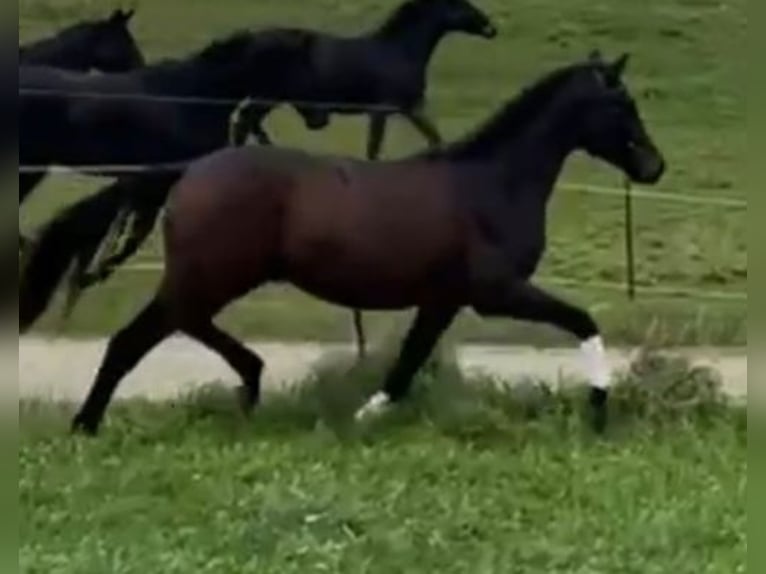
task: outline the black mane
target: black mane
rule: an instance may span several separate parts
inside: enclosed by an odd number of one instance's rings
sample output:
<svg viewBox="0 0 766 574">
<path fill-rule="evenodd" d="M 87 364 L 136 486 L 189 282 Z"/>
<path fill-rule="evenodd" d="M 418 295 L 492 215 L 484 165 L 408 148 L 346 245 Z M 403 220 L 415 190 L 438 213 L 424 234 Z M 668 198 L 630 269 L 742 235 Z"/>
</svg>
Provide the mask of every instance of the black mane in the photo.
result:
<svg viewBox="0 0 766 574">
<path fill-rule="evenodd" d="M 206 47 L 201 50 L 195 58 L 201 61 L 212 62 L 230 61 L 237 56 L 252 50 L 266 50 L 282 48 L 286 50 L 307 46 L 310 36 L 306 31 L 292 28 L 279 28 L 275 29 L 266 29 L 257 31 L 243 30 L 236 32 L 224 39 L 215 40 Z"/>
<path fill-rule="evenodd" d="M 383 37 L 396 36 L 401 30 L 412 22 L 425 8 L 427 0 L 406 0 L 385 20 L 378 30 L 377 35 Z"/>
<path fill-rule="evenodd" d="M 597 69 L 595 65 L 590 63 L 577 63 L 555 70 L 534 84 L 522 90 L 520 94 L 506 104 L 477 130 L 459 141 L 442 149 L 426 153 L 426 156 L 438 157 L 445 155 L 467 159 L 472 157 L 483 156 L 507 140 L 509 131 L 520 131 L 529 122 L 535 121 L 539 116 L 540 112 L 548 107 L 555 98 L 559 97 L 564 89 L 585 71 Z"/>
<path fill-rule="evenodd" d="M 254 34 L 248 31 L 240 30 L 223 39 L 216 39 L 197 53 L 196 59 L 207 61 L 215 61 L 228 60 L 234 55 L 239 54 L 250 46 L 254 38 Z"/>
</svg>

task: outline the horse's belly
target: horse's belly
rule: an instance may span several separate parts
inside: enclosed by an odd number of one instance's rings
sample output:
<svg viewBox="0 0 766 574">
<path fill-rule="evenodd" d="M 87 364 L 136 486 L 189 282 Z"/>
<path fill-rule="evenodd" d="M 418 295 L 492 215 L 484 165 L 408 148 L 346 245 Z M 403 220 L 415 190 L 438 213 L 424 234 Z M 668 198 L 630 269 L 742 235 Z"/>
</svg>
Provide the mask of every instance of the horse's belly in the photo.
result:
<svg viewBox="0 0 766 574">
<path fill-rule="evenodd" d="M 419 241 L 417 236 L 394 235 L 387 237 L 340 234 L 335 236 L 320 237 L 302 242 L 301 246 L 287 256 L 285 271 L 288 279 L 302 289 L 316 296 L 336 304 L 365 309 L 393 309 L 417 306 L 439 299 L 458 299 L 461 259 L 450 242 Z"/>
<path fill-rule="evenodd" d="M 321 275 L 290 276 L 290 282 L 300 289 L 313 296 L 336 305 L 363 310 L 399 310 L 441 302 L 451 304 L 457 304 L 465 299 L 463 292 L 447 286 L 448 280 L 442 281 L 434 277 L 413 276 L 402 278 L 380 273 L 374 274 L 348 269 L 336 268 L 335 272 Z"/>
</svg>

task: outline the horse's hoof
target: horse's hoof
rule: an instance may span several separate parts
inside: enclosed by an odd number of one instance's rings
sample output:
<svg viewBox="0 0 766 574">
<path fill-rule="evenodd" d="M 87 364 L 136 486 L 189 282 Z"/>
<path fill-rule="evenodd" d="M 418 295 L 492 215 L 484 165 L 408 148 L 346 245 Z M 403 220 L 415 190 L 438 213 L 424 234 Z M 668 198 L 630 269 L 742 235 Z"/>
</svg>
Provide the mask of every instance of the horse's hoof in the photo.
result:
<svg viewBox="0 0 766 574">
<path fill-rule="evenodd" d="M 391 405 L 391 401 L 389 397 L 386 393 L 381 391 L 372 396 L 363 407 L 358 410 L 355 415 L 355 420 L 359 422 L 383 415 L 390 410 Z"/>
<path fill-rule="evenodd" d="M 95 437 L 98 433 L 98 423 L 88 420 L 80 415 L 78 415 L 73 420 L 71 426 L 71 434 L 78 436 Z"/>
<path fill-rule="evenodd" d="M 259 395 L 258 391 L 242 384 L 237 390 L 237 396 L 240 407 L 243 413 L 248 416 L 252 414 L 259 401 Z"/>
</svg>

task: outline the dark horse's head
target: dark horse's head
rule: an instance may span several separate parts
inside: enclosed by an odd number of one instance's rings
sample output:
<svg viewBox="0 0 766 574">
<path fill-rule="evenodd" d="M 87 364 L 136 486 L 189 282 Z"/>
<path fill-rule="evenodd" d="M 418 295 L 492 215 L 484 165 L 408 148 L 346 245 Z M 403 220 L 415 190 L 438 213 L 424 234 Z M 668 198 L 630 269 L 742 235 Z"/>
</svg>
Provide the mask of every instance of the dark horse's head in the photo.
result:
<svg viewBox="0 0 766 574">
<path fill-rule="evenodd" d="M 612 63 L 604 62 L 598 52 L 591 54 L 590 65 L 592 72 L 588 80 L 587 105 L 582 108 L 583 112 L 579 119 L 578 146 L 591 155 L 612 164 L 637 183 L 656 184 L 664 173 L 666 164 L 664 158 L 648 133 L 635 101 L 621 79 L 630 57 L 625 54 Z"/>
<path fill-rule="evenodd" d="M 134 10 L 126 11 L 118 9 L 105 19 L 90 21 L 75 26 L 62 35 L 61 42 L 80 42 L 87 55 L 92 68 L 108 73 L 119 73 L 142 67 L 144 63 L 144 59 L 130 30 L 130 23 L 134 15 Z"/>
</svg>

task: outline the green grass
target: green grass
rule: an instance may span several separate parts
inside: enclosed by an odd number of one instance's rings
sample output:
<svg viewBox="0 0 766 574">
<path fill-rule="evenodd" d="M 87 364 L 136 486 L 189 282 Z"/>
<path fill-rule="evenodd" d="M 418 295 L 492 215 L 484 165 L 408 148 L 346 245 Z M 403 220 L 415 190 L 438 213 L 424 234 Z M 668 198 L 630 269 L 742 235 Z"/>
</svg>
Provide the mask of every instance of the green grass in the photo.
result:
<svg viewBox="0 0 766 574">
<path fill-rule="evenodd" d="M 618 386 L 612 403 L 613 419 L 609 435 L 601 440 L 590 433 L 582 414 L 582 391 L 554 391 L 532 384 L 504 388 L 488 381 L 461 381 L 450 362 L 433 361 L 420 378 L 413 401 L 379 422 L 361 427 L 350 424 L 350 415 L 380 375 L 376 360 L 349 372 L 343 364 L 332 363 L 292 394 L 271 396 L 250 421 L 234 411 L 231 396 L 214 388 L 173 404 L 124 403 L 111 410 L 108 424 L 100 438 L 84 440 L 66 436 L 69 406 L 25 403 L 20 406 L 19 492 L 21 512 L 19 566 L 22 572 L 94 574 L 139 572 L 292 573 L 589 573 L 744 573 L 746 557 L 747 417 L 745 410 L 724 402 L 711 375 L 656 356 L 646 356 Z"/>
<path fill-rule="evenodd" d="M 479 3 L 496 20 L 504 33 L 494 42 L 455 37 L 446 42 L 433 63 L 430 97 L 431 108 L 445 134 L 452 140 L 474 127 L 519 89 L 555 66 L 584 56 L 595 46 L 611 54 L 629 50 L 634 56 L 629 79 L 653 135 L 667 156 L 670 168 L 662 189 L 706 197 L 748 198 L 740 158 L 745 156 L 745 69 L 741 52 L 746 36 L 746 0 L 649 0 L 637 4 L 615 1 L 573 0 L 564 4 L 553 0 L 485 0 Z M 636 207 L 638 278 L 641 284 L 740 293 L 747 291 L 746 210 L 672 204 L 655 200 L 640 200 Z M 396 2 L 378 0 L 298 2 L 230 0 L 213 3 L 202 0 L 160 0 L 140 5 L 135 28 L 141 44 L 151 58 L 189 53 L 206 42 L 242 26 L 303 25 L 347 33 L 374 26 Z M 621 199 L 561 190 L 552 205 L 548 253 L 540 274 L 584 283 L 625 281 Z M 644 339 L 647 329 L 658 322 L 666 325 L 668 344 L 746 344 L 747 301 L 709 301 L 694 297 L 664 300 L 645 294 L 638 305 L 617 294 L 586 288 L 563 291 L 577 300 L 609 306 L 614 310 L 599 315 L 610 338 L 629 344 Z M 246 312 L 228 316 L 228 325 L 252 337 L 287 336 L 291 338 L 336 338 L 346 323 L 336 321 L 337 313 L 282 289 L 251 298 Z M 346 118 L 320 134 L 308 134 L 289 111 L 280 111 L 268 122 L 278 142 L 310 149 L 360 155 L 365 137 L 363 120 Z M 67 328 L 67 333 L 86 334 L 111 330 L 125 317 L 112 314 L 115 307 L 139 305 L 157 275 L 141 274 L 129 279 L 122 277 L 86 303 L 87 311 Z M 22 0 L 19 5 L 20 39 L 33 37 L 81 16 L 104 11 L 98 4 L 81 0 Z M 36 227 L 61 206 L 96 188 L 91 180 L 57 177 L 46 184 L 21 217 L 24 227 Z M 580 155 L 569 164 L 563 180 L 619 186 L 620 175 Z M 424 145 L 407 126 L 397 123 L 386 148 L 390 157 L 401 156 Z M 484 338 L 499 328 L 472 328 L 458 332 L 470 338 Z M 157 239 L 138 259 L 157 261 Z M 289 311 L 277 317 L 271 313 L 279 296 Z"/>
</svg>

